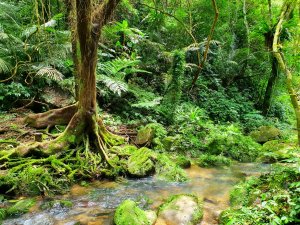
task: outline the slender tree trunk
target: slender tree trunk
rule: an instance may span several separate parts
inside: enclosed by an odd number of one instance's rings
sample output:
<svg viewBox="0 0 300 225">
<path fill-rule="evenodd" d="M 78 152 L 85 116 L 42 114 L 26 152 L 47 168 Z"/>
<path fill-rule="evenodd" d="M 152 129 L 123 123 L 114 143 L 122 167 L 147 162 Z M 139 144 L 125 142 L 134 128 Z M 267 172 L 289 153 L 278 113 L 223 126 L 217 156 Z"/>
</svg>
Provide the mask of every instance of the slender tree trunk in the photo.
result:
<svg viewBox="0 0 300 225">
<path fill-rule="evenodd" d="M 262 109 L 263 115 L 267 115 L 271 105 L 271 103 L 273 92 L 278 76 L 278 65 L 277 60 L 272 53 L 271 57 L 272 65 L 271 75 L 269 78 L 268 83 L 266 88 L 264 97 L 262 105 Z"/>
<path fill-rule="evenodd" d="M 277 23 L 273 41 L 273 54 L 276 59 L 277 59 L 279 67 L 285 74 L 286 76 L 286 81 L 288 92 L 290 96 L 291 102 L 293 106 L 295 114 L 297 124 L 298 140 L 298 145 L 300 145 L 300 109 L 297 97 L 297 94 L 293 87 L 292 78 L 292 74 L 290 70 L 288 68 L 284 60 L 283 55 L 280 51 L 278 47 L 279 43 L 279 39 L 282 27 L 284 20 L 288 19 L 291 13 L 295 8 L 298 2 L 297 0 L 288 0 L 284 2 L 284 3 L 278 23 Z"/>
</svg>

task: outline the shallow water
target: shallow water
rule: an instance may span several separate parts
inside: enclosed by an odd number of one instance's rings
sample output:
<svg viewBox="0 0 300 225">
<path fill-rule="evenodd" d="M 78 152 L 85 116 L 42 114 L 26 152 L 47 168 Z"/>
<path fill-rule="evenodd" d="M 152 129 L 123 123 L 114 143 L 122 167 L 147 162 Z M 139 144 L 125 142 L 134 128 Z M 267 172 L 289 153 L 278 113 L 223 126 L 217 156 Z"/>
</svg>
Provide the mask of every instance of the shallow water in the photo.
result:
<svg viewBox="0 0 300 225">
<path fill-rule="evenodd" d="M 139 202 L 141 207 L 154 210 L 167 198 L 171 195 L 184 193 L 200 195 L 204 200 L 204 216 L 201 225 L 211 225 L 218 224 L 217 219 L 220 212 L 229 206 L 229 192 L 235 184 L 247 176 L 256 175 L 270 171 L 270 166 L 262 164 L 253 164 L 255 163 L 243 164 L 238 163 L 228 168 L 213 168 L 207 169 L 194 166 L 186 170 L 191 180 L 185 183 L 171 183 L 158 180 L 154 177 L 150 177 L 137 180 L 127 180 L 121 183 L 106 181 L 98 181 L 87 187 L 82 187 L 78 185 L 73 186 L 69 194 L 62 196 L 57 196 L 57 199 L 69 200 L 73 202 L 73 208 L 63 208 L 56 204 L 52 209 L 42 211 L 37 207 L 32 208 L 30 212 L 18 218 L 10 219 L 3 222 L 3 225 L 73 225 L 77 224 L 92 225 L 111 225 L 114 211 L 119 204 L 126 199 L 131 199 Z"/>
</svg>

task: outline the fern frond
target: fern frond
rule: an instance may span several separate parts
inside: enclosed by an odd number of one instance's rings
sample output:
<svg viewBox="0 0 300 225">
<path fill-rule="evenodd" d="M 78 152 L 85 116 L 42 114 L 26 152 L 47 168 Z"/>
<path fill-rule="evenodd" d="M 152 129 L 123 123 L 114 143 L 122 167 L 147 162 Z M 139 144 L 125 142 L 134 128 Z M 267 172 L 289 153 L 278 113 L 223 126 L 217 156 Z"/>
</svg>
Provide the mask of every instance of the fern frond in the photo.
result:
<svg viewBox="0 0 300 225">
<path fill-rule="evenodd" d="M 4 59 L 0 58 L 0 74 L 4 74 L 9 73 L 11 69 L 11 65 L 6 61 Z"/>
<path fill-rule="evenodd" d="M 39 70 L 36 74 L 36 76 L 44 77 L 45 76 L 52 80 L 59 81 L 63 80 L 63 76 L 64 77 L 62 73 L 55 69 L 51 67 L 44 67 L 40 69 Z"/>
<path fill-rule="evenodd" d="M 162 97 L 158 97 L 156 98 L 151 101 L 140 102 L 135 104 L 130 105 L 133 107 L 140 108 L 144 108 L 149 109 L 154 107 L 160 104 L 160 103 L 162 99 Z"/>
<path fill-rule="evenodd" d="M 127 92 L 128 90 L 128 85 L 125 83 L 119 80 L 114 79 L 104 75 L 98 75 L 99 81 L 102 83 L 114 93 L 119 95 L 120 97 L 122 93 L 123 92 Z"/>
<path fill-rule="evenodd" d="M 105 74 L 112 77 L 117 77 L 118 79 L 123 80 L 126 75 L 134 73 L 139 73 L 137 72 L 144 73 L 150 73 L 150 72 L 137 68 L 137 67 L 140 62 L 140 60 L 134 60 L 117 58 L 111 61 L 104 62 L 98 63 L 98 70 L 101 74 Z"/>
</svg>

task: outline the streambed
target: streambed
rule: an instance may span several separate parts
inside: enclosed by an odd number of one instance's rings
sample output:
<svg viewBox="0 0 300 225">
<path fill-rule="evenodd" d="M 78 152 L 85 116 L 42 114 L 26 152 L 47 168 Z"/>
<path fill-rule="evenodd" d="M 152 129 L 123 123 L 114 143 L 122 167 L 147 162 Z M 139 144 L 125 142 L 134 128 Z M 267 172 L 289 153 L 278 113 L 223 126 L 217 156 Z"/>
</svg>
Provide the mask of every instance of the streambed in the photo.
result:
<svg viewBox="0 0 300 225">
<path fill-rule="evenodd" d="M 103 181 L 97 181 L 93 183 L 88 187 L 84 187 L 77 185 L 73 186 L 68 195 L 58 196 L 54 199 L 63 200 L 70 200 L 74 205 L 70 208 L 62 208 L 59 203 L 47 210 L 40 210 L 38 206 L 43 203 L 43 199 L 28 213 L 16 218 L 9 219 L 4 221 L 2 225 L 76 225 L 80 224 L 89 225 L 111 225 L 115 208 L 126 199 L 131 199 L 139 202 L 141 207 L 154 210 L 167 198 L 171 195 L 184 193 L 200 195 L 204 200 L 204 216 L 201 225 L 211 225 L 218 224 L 217 219 L 221 211 L 229 206 L 229 192 L 236 183 L 248 176 L 261 174 L 267 172 L 271 169 L 270 165 L 251 163 L 237 163 L 227 168 L 202 168 L 194 166 L 186 170 L 190 178 L 189 182 L 183 183 L 172 183 L 158 180 L 154 177 L 148 177 L 143 179 L 133 180 L 125 180 L 121 182 Z"/>
</svg>

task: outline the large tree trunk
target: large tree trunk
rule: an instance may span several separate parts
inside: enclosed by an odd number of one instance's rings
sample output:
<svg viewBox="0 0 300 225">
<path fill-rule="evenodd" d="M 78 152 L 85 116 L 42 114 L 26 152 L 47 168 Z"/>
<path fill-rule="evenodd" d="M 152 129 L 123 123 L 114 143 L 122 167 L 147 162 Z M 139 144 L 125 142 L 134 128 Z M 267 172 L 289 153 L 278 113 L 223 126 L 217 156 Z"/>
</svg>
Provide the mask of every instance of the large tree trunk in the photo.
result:
<svg viewBox="0 0 300 225">
<path fill-rule="evenodd" d="M 98 43 L 102 27 L 106 24 L 114 10 L 120 0 L 111 0 L 105 1 L 94 10 L 92 10 L 93 5 L 91 0 L 76 0 L 76 42 L 79 47 L 80 53 L 79 53 L 76 67 L 78 75 L 78 101 L 75 105 L 61 109 L 55 110 L 42 114 L 32 115 L 27 118 L 28 123 L 36 127 L 43 127 L 47 125 L 52 125 L 64 123 L 68 120 L 70 120 L 66 129 L 59 137 L 54 140 L 40 143 L 35 143 L 25 146 L 21 146 L 17 148 L 17 153 L 21 155 L 27 155 L 33 151 L 37 151 L 41 154 L 53 154 L 70 147 L 70 145 L 83 143 L 86 139 L 88 143 L 93 144 L 94 149 L 99 152 L 103 160 L 108 162 L 108 158 L 105 152 L 106 147 L 113 145 L 122 143 L 124 139 L 107 131 L 102 121 L 97 114 L 96 89 L 96 80 L 97 50 Z M 59 116 L 64 115 L 63 119 Z"/>
</svg>

